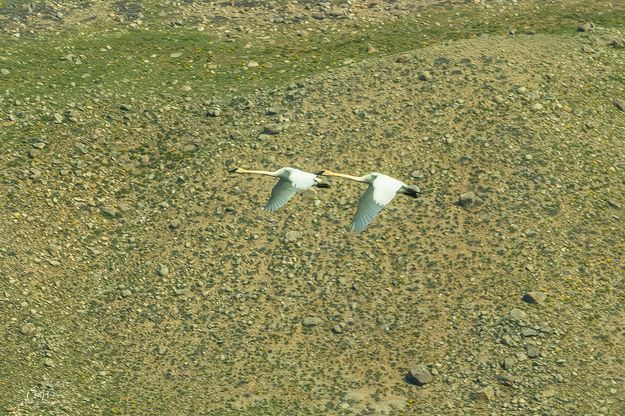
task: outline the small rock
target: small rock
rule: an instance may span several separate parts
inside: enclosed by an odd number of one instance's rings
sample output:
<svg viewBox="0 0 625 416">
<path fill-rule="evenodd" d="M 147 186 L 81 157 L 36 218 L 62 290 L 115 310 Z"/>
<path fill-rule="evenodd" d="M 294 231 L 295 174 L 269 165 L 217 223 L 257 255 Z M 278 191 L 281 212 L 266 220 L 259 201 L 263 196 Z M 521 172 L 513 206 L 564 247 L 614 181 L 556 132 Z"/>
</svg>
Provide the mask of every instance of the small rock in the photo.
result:
<svg viewBox="0 0 625 416">
<path fill-rule="evenodd" d="M 44 365 L 47 367 L 53 367 L 54 363 L 52 359 L 50 358 L 45 358 L 43 361 Z"/>
<path fill-rule="evenodd" d="M 54 123 L 59 124 L 61 124 L 63 121 L 63 117 L 62 115 L 58 113 L 54 113 L 53 116 Z"/>
<path fill-rule="evenodd" d="M 542 292 L 538 291 L 532 291 L 527 293 L 523 296 L 522 300 L 528 303 L 535 304 L 542 304 L 545 302 L 546 298 L 546 294 Z"/>
<path fill-rule="evenodd" d="M 421 188 L 415 185 L 408 185 L 404 187 L 409 191 L 413 191 L 417 194 L 421 194 Z"/>
<path fill-rule="evenodd" d="M 512 320 L 517 321 L 522 320 L 526 318 L 526 313 L 520 309 L 514 308 L 509 313 L 509 318 Z"/>
<path fill-rule="evenodd" d="M 275 135 L 279 134 L 283 129 L 283 126 L 278 124 L 269 124 L 264 126 L 263 132 L 264 134 Z"/>
<path fill-rule="evenodd" d="M 537 336 L 539 332 L 531 328 L 524 328 L 522 331 L 522 335 L 525 337 L 530 337 Z"/>
<path fill-rule="evenodd" d="M 542 391 L 541 396 L 543 398 L 548 398 L 552 397 L 556 394 L 556 390 L 552 387 L 547 387 Z"/>
<path fill-rule="evenodd" d="M 40 154 L 41 153 L 40 150 L 36 149 L 31 149 L 28 154 L 30 158 L 34 159 L 38 157 Z"/>
<path fill-rule="evenodd" d="M 29 335 L 35 332 L 36 329 L 34 325 L 30 323 L 26 323 L 20 328 L 20 332 L 24 335 Z"/>
<path fill-rule="evenodd" d="M 287 242 L 294 242 L 298 240 L 300 236 L 300 234 L 299 232 L 294 230 L 289 230 L 291 231 L 287 231 L 285 235 L 285 238 Z"/>
<path fill-rule="evenodd" d="M 101 212 L 105 215 L 112 218 L 117 216 L 119 213 L 119 211 L 115 208 L 114 207 L 109 205 L 106 205 L 101 208 Z"/>
<path fill-rule="evenodd" d="M 430 72 L 426 71 L 425 71 L 419 75 L 419 79 L 422 81 L 428 81 L 432 79 L 432 76 Z"/>
<path fill-rule="evenodd" d="M 518 361 L 513 357 L 507 357 L 503 359 L 502 367 L 506 370 L 511 370 L 516 363 Z"/>
<path fill-rule="evenodd" d="M 174 52 L 169 55 L 172 58 L 177 58 L 181 56 L 182 54 L 182 52 Z"/>
<path fill-rule="evenodd" d="M 536 103 L 531 106 L 531 109 L 535 111 L 539 111 L 543 109 L 543 105 L 539 103 Z"/>
<path fill-rule="evenodd" d="M 124 111 L 131 111 L 132 109 L 132 107 L 130 105 L 126 104 L 121 104 L 119 108 Z"/>
<path fill-rule="evenodd" d="M 172 219 L 169 224 L 169 227 L 173 229 L 177 229 L 180 227 L 181 223 L 181 221 L 177 219 Z"/>
<path fill-rule="evenodd" d="M 613 100 L 613 105 L 618 109 L 621 111 L 625 112 L 625 100 L 620 99 L 617 99 Z"/>
<path fill-rule="evenodd" d="M 340 324 L 336 324 L 332 329 L 334 333 L 338 334 L 343 333 L 343 328 Z"/>
<path fill-rule="evenodd" d="M 259 63 L 255 61 L 250 61 L 247 63 L 247 67 L 250 68 L 258 67 L 259 65 Z"/>
<path fill-rule="evenodd" d="M 533 345 L 528 345 L 527 348 L 527 356 L 530 358 L 535 358 L 539 356 L 540 352 L 539 348 Z"/>
<path fill-rule="evenodd" d="M 159 355 L 161 355 L 165 354 L 167 350 L 166 346 L 162 345 L 159 346 L 157 351 Z"/>
<path fill-rule="evenodd" d="M 507 386 L 511 386 L 516 382 L 516 378 L 513 376 L 507 374 L 504 374 L 497 376 L 497 380 L 501 383 Z"/>
<path fill-rule="evenodd" d="M 586 23 L 585 23 L 578 25 L 577 30 L 579 32 L 585 32 L 592 31 L 594 28 L 595 27 L 593 23 L 592 22 L 588 22 Z"/>
<path fill-rule="evenodd" d="M 477 200 L 478 199 L 475 193 L 471 191 L 468 191 L 468 192 L 461 193 L 459 197 L 458 204 L 462 207 L 467 208 L 473 205 Z"/>
<path fill-rule="evenodd" d="M 416 365 L 409 369 L 407 377 L 408 381 L 413 384 L 420 385 L 424 385 L 433 382 L 433 377 L 431 373 L 425 365 L 421 365 Z"/>
<path fill-rule="evenodd" d="M 121 292 L 121 296 L 125 298 L 130 296 L 132 295 L 132 291 L 129 289 L 123 289 Z"/>
<path fill-rule="evenodd" d="M 118 207 L 121 212 L 127 212 L 131 209 L 129 205 L 128 204 L 124 202 L 120 202 L 119 204 L 118 202 Z"/>
<path fill-rule="evenodd" d="M 481 401 L 491 401 L 494 399 L 495 393 L 493 387 L 489 386 L 487 386 L 478 390 L 475 394 L 475 399 Z"/>
<path fill-rule="evenodd" d="M 322 323 L 323 322 L 321 318 L 315 317 L 307 317 L 303 319 L 302 324 L 305 327 L 313 327 L 318 325 Z"/>
<path fill-rule="evenodd" d="M 270 107 L 266 109 L 266 115 L 276 115 L 280 114 L 281 110 L 279 108 L 275 107 Z"/>
<path fill-rule="evenodd" d="M 411 173 L 411 177 L 414 179 L 422 179 L 424 178 L 424 174 L 420 171 L 414 171 Z"/>
<path fill-rule="evenodd" d="M 613 38 L 608 42 L 608 46 L 615 48 L 622 49 L 620 48 L 625 48 L 625 39 L 623 38 Z"/>
<path fill-rule="evenodd" d="M 208 110 L 206 114 L 207 116 L 212 117 L 219 117 L 221 114 L 221 110 L 218 108 L 213 108 L 215 109 Z"/>
<path fill-rule="evenodd" d="M 3 75 L 9 75 L 10 73 L 11 72 L 7 69 L 5 68 L 1 68 L 3 69 L 0 69 L 0 73 Z"/>
<path fill-rule="evenodd" d="M 164 277 L 168 275 L 169 274 L 169 270 L 167 266 L 163 265 L 160 265 L 157 272 L 160 276 Z"/>
<path fill-rule="evenodd" d="M 494 102 L 498 104 L 500 104 L 504 103 L 504 97 L 500 95 L 496 95 L 493 99 Z"/>
<path fill-rule="evenodd" d="M 367 44 L 367 53 L 369 54 L 373 54 L 378 52 L 378 50 L 373 46 L 369 44 L 368 46 Z"/>
</svg>

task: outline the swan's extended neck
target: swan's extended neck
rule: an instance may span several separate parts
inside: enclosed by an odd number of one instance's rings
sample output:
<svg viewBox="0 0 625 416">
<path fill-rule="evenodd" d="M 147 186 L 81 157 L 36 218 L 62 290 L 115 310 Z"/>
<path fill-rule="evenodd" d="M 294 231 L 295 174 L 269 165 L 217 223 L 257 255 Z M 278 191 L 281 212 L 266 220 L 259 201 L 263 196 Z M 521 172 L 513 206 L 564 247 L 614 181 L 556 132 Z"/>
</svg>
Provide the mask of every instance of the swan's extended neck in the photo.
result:
<svg viewBox="0 0 625 416">
<path fill-rule="evenodd" d="M 273 172 L 256 170 L 249 170 L 241 168 L 237 168 L 229 171 L 232 173 L 249 174 L 256 174 L 270 176 L 277 176 L 277 172 Z"/>
<path fill-rule="evenodd" d="M 323 176 L 331 176 L 340 177 L 363 183 L 367 183 L 366 178 L 366 176 L 357 177 L 355 176 L 344 174 L 334 172 L 326 170 L 327 171 L 323 171 L 318 175 Z"/>
</svg>

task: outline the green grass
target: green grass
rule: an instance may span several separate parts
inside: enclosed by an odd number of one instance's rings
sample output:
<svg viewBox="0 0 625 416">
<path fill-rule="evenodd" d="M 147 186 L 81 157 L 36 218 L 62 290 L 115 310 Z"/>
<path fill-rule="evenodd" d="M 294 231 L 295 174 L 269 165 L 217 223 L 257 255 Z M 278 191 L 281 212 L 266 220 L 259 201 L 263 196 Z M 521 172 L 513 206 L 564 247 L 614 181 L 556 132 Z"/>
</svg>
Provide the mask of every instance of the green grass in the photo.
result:
<svg viewBox="0 0 625 416">
<path fill-rule="evenodd" d="M 442 41 L 474 37 L 484 33 L 502 35 L 515 28 L 518 33 L 574 33 L 577 23 L 592 20 L 596 25 L 619 26 L 625 19 L 625 6 L 600 13 L 592 5 L 579 8 L 575 13 L 551 4 L 540 9 L 520 10 L 517 16 L 500 19 L 495 13 L 476 8 L 440 8 L 419 18 L 389 22 L 373 29 L 355 27 L 347 33 L 326 34 L 316 33 L 306 37 L 295 36 L 291 33 L 272 35 L 273 43 L 257 41 L 254 36 L 242 34 L 232 42 L 225 42 L 212 33 L 179 28 L 121 31 L 103 31 L 94 29 L 87 33 L 70 32 L 23 39 L 19 42 L 0 38 L 0 45 L 10 58 L 1 65 L 12 72 L 2 78 L 12 97 L 19 100 L 44 94 L 61 105 L 86 97 L 114 95 L 125 95 L 140 99 L 161 94 L 179 97 L 202 91 L 203 95 L 218 95 L 232 88 L 242 91 L 284 83 L 341 65 L 348 59 L 358 61 L 372 57 L 366 52 L 369 44 L 380 51 L 376 56 L 395 54 Z M 58 59 L 69 53 L 84 57 L 79 64 Z M 258 61 L 259 67 L 246 69 L 248 61 Z M 181 89 L 186 85 L 193 87 L 188 94 Z M 169 57 L 174 52 L 182 53 L 181 57 Z"/>
</svg>

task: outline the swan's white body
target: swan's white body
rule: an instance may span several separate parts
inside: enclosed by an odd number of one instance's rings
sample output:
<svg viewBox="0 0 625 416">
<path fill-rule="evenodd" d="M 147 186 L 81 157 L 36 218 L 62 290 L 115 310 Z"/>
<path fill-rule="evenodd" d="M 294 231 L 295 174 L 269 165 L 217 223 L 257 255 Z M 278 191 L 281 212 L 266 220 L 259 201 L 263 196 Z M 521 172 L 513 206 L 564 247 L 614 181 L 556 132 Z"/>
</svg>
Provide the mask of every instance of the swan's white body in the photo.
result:
<svg viewBox="0 0 625 416">
<path fill-rule="evenodd" d="M 265 208 L 268 212 L 273 212 L 285 205 L 296 193 L 309 189 L 313 186 L 325 187 L 329 187 L 329 185 L 318 180 L 318 175 L 289 167 L 285 167 L 274 172 L 249 170 L 238 168 L 230 171 L 233 173 L 254 174 L 259 174 L 268 176 L 279 177 L 278 181 L 272 190 L 270 198 Z"/>
<path fill-rule="evenodd" d="M 399 192 L 416 198 L 418 192 L 401 181 L 386 175 L 375 172 L 359 177 L 331 172 L 329 171 L 324 171 L 319 174 L 322 176 L 334 176 L 341 177 L 360 182 L 369 184 L 367 189 L 359 200 L 355 216 L 350 226 L 350 230 L 360 233 L 371 223 L 384 206 L 390 203 Z"/>
</svg>

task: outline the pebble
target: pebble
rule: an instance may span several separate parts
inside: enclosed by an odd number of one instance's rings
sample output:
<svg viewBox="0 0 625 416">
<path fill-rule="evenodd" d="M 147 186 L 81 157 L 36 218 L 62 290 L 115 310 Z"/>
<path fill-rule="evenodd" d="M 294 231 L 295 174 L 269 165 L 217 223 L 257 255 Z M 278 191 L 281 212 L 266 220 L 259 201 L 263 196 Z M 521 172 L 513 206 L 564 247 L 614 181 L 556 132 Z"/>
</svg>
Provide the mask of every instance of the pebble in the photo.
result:
<svg viewBox="0 0 625 416">
<path fill-rule="evenodd" d="M 507 386 L 511 386 L 516 382 L 516 378 L 513 376 L 507 374 L 504 374 L 497 376 L 498 381 L 503 384 Z"/>
<path fill-rule="evenodd" d="M 531 106 L 531 108 L 532 110 L 539 111 L 543 109 L 543 105 L 539 103 L 536 103 Z"/>
<path fill-rule="evenodd" d="M 613 100 L 613 105 L 618 109 L 621 111 L 625 112 L 625 100 L 620 99 L 617 99 Z"/>
<path fill-rule="evenodd" d="M 121 296 L 125 298 L 126 297 L 128 297 L 132 295 L 132 291 L 129 289 L 123 289 L 121 292 Z"/>
<path fill-rule="evenodd" d="M 43 361 L 44 365 L 48 367 L 53 367 L 54 363 L 52 359 L 50 358 L 45 358 Z"/>
<path fill-rule="evenodd" d="M 556 394 L 556 390 L 552 387 L 548 387 L 544 389 L 541 394 L 542 398 L 548 398 L 552 397 Z"/>
<path fill-rule="evenodd" d="M 115 217 L 118 215 L 119 211 L 115 208 L 114 207 L 109 205 L 106 205 L 101 208 L 101 212 L 105 215 L 109 217 Z"/>
<path fill-rule="evenodd" d="M 546 298 L 546 294 L 542 292 L 538 291 L 532 291 L 527 293 L 523 296 L 522 300 L 528 303 L 535 304 L 542 304 L 545 302 Z"/>
<path fill-rule="evenodd" d="M 182 52 L 173 52 L 172 54 L 171 52 L 169 56 L 172 58 L 177 58 L 181 56 L 182 54 Z"/>
<path fill-rule="evenodd" d="M 522 331 L 522 335 L 525 337 L 529 337 L 536 336 L 538 335 L 538 331 L 535 330 L 530 328 L 524 328 Z"/>
<path fill-rule="evenodd" d="M 281 110 L 277 107 L 268 107 L 266 110 L 266 115 L 276 115 L 280 114 Z"/>
<path fill-rule="evenodd" d="M 338 334 L 343 333 L 343 328 L 340 324 L 336 324 L 332 329 L 334 333 Z"/>
<path fill-rule="evenodd" d="M 467 208 L 471 206 L 476 202 L 477 198 L 476 194 L 472 191 L 468 191 L 468 192 L 461 193 L 459 197 L 458 204 L 462 207 Z"/>
<path fill-rule="evenodd" d="M 316 326 L 322 323 L 323 322 L 321 318 L 315 317 L 307 317 L 303 319 L 302 324 L 305 327 L 311 327 Z"/>
<path fill-rule="evenodd" d="M 494 102 L 498 104 L 500 104 L 504 103 L 504 97 L 500 95 L 496 95 L 493 99 Z"/>
<path fill-rule="evenodd" d="M 221 114 L 221 110 L 218 108 L 213 108 L 215 109 L 208 110 L 206 114 L 207 116 L 212 117 L 219 117 Z"/>
<path fill-rule="evenodd" d="M 494 399 L 495 393 L 493 387 L 489 386 L 485 386 L 477 391 L 475 394 L 475 398 L 476 400 L 485 401 L 490 401 Z"/>
<path fill-rule="evenodd" d="M 58 113 L 54 113 L 53 116 L 54 122 L 57 124 L 61 124 L 63 121 L 63 117 L 62 115 Z"/>
<path fill-rule="evenodd" d="M 169 224 L 169 227 L 173 229 L 177 229 L 180 227 L 181 223 L 181 221 L 177 219 L 172 219 Z"/>
<path fill-rule="evenodd" d="M 593 23 L 592 22 L 588 22 L 578 25 L 577 30 L 577 31 L 581 32 L 585 32 L 592 31 L 594 28 L 595 27 Z"/>
<path fill-rule="evenodd" d="M 169 270 L 167 266 L 163 265 L 160 265 L 157 272 L 160 276 L 164 277 L 168 275 L 169 274 Z"/>
<path fill-rule="evenodd" d="M 419 385 L 424 385 L 433 382 L 433 377 L 431 373 L 425 365 L 418 364 L 420 365 L 416 365 L 409 369 L 407 380 L 414 384 Z"/>
<path fill-rule="evenodd" d="M 0 73 L 3 75 L 9 75 L 10 73 L 11 72 L 7 69 L 5 68 L 1 68 L 3 69 L 0 69 Z"/>
<path fill-rule="evenodd" d="M 119 108 L 124 111 L 131 111 L 132 109 L 132 107 L 130 105 L 126 104 L 121 104 Z"/>
<path fill-rule="evenodd" d="M 527 345 L 527 356 L 531 358 L 535 358 L 539 356 L 540 353 L 539 348 L 533 345 L 529 345 L 528 347 Z"/>
<path fill-rule="evenodd" d="M 517 360 L 513 357 L 507 357 L 505 358 L 504 359 L 502 365 L 505 370 L 511 370 L 514 365 L 516 364 Z"/>
<path fill-rule="evenodd" d="M 46 248 L 49 253 L 54 254 L 58 254 L 62 249 L 60 246 L 53 244 L 51 244 Z"/>
<path fill-rule="evenodd" d="M 419 75 L 419 79 L 422 81 L 428 81 L 432 79 L 432 76 L 430 72 L 426 71 L 424 71 Z"/>
<path fill-rule="evenodd" d="M 35 332 L 36 329 L 34 325 L 30 323 L 26 323 L 20 328 L 20 332 L 25 335 L 29 335 Z"/>
<path fill-rule="evenodd" d="M 279 134 L 283 129 L 282 125 L 276 124 L 269 124 L 264 126 L 263 132 L 264 134 L 275 135 Z"/>
<path fill-rule="evenodd" d="M 161 355 L 165 354 L 167 350 L 166 346 L 162 345 L 159 346 L 157 351 L 159 355 Z"/>
<path fill-rule="evenodd" d="M 259 65 L 259 63 L 255 61 L 250 61 L 247 63 L 247 67 L 250 68 L 258 67 Z"/>
<path fill-rule="evenodd" d="M 424 178 L 424 174 L 420 171 L 413 171 L 410 176 L 414 179 L 422 179 Z"/>
<path fill-rule="evenodd" d="M 512 320 L 517 321 L 522 320 L 526 318 L 526 313 L 520 309 L 514 308 L 509 313 L 509 318 Z"/>
<path fill-rule="evenodd" d="M 294 242 L 298 240 L 300 236 L 300 232 L 294 230 L 290 230 L 286 232 L 285 237 L 285 238 L 287 242 Z"/>
</svg>

